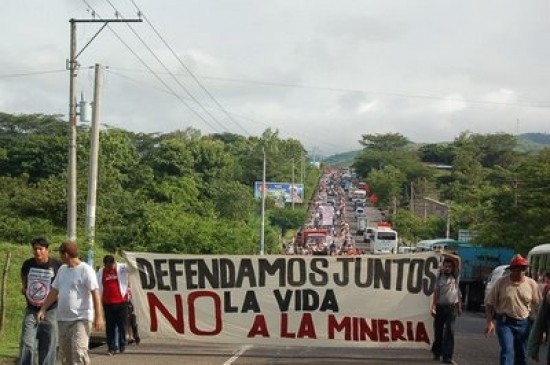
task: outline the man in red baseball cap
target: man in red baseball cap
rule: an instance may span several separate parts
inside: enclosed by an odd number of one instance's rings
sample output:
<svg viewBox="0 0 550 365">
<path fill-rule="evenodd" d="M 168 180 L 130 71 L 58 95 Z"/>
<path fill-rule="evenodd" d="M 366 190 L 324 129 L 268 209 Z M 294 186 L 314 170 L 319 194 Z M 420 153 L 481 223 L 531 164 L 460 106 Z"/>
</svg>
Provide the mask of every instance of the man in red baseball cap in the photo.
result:
<svg viewBox="0 0 550 365">
<path fill-rule="evenodd" d="M 500 365 L 527 365 L 527 345 L 530 329 L 529 316 L 532 310 L 538 308 L 541 301 L 541 295 L 537 283 L 525 274 L 529 264 L 527 259 L 518 254 L 513 257 L 510 263 L 510 275 L 502 277 L 489 292 L 485 301 L 487 321 L 484 333 L 487 335 L 495 332 L 494 319 L 496 323 L 496 331 L 500 346 Z"/>
</svg>

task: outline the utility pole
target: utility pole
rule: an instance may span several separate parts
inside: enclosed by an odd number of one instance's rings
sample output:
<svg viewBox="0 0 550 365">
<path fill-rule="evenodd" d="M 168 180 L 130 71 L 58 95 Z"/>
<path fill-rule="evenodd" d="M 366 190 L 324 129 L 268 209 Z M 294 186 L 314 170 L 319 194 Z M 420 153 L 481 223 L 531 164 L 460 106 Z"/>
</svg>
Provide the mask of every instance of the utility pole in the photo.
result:
<svg viewBox="0 0 550 365">
<path fill-rule="evenodd" d="M 87 263 L 94 267 L 95 224 L 98 167 L 99 139 L 99 132 L 102 90 L 102 68 L 99 64 L 95 64 L 95 76 L 94 93 L 92 119 L 90 155 L 89 160 L 88 189 L 88 193 L 86 209 L 86 239 L 89 248 L 87 258 Z"/>
<path fill-rule="evenodd" d="M 292 159 L 292 170 L 291 185 L 292 183 L 291 190 L 291 202 L 292 208 L 294 211 L 295 205 L 295 176 L 294 172 L 295 168 L 295 161 L 296 160 Z"/>
<path fill-rule="evenodd" d="M 305 156 L 303 152 L 301 154 L 301 161 L 300 178 L 300 183 L 303 184 L 304 184 L 305 166 Z"/>
<path fill-rule="evenodd" d="M 427 197 L 423 197 L 425 202 L 427 201 L 433 204 L 447 208 L 446 209 L 446 238 L 449 239 L 450 237 L 451 215 L 451 213 L 450 208 L 451 210 L 450 204 L 447 204 Z"/>
<path fill-rule="evenodd" d="M 410 186 L 411 191 L 410 192 L 410 208 L 413 215 L 415 214 L 414 197 L 414 183 L 415 182 L 411 181 Z"/>
<path fill-rule="evenodd" d="M 513 182 L 512 180 L 512 185 L 514 193 L 514 207 L 517 208 L 518 204 L 518 182 L 517 178 L 514 178 Z"/>
<path fill-rule="evenodd" d="M 67 235 L 69 240 L 75 241 L 77 236 L 77 193 L 76 189 L 77 181 L 77 171 L 76 162 L 77 150 L 76 105 L 76 87 L 75 89 L 78 67 L 78 58 L 83 52 L 108 24 L 112 22 L 142 22 L 142 19 L 72 19 L 69 20 L 70 24 L 70 57 L 66 64 L 69 71 L 69 138 L 67 190 L 68 201 L 67 204 Z M 82 49 L 77 54 L 76 35 L 76 23 L 103 23 L 103 25 L 94 35 Z"/>
<path fill-rule="evenodd" d="M 261 228 L 260 251 L 260 255 L 264 255 L 265 249 L 265 211 L 266 189 L 266 156 L 265 147 L 263 147 L 263 162 L 262 185 L 262 193 L 261 216 Z"/>
<path fill-rule="evenodd" d="M 447 205 L 447 214 L 446 231 L 446 239 L 449 239 L 450 237 L 450 232 L 451 216 L 450 207 L 451 206 Z"/>
<path fill-rule="evenodd" d="M 77 213 L 76 200 L 76 184 L 77 180 L 76 173 L 76 142 L 77 138 L 76 127 L 76 96 L 75 83 L 77 75 L 76 46 L 76 22 L 72 18 L 70 21 L 70 58 L 68 64 L 69 74 L 70 78 L 69 83 L 69 143 L 68 172 L 67 180 L 68 190 L 67 224 L 68 236 L 68 240 L 76 240 L 76 217 Z"/>
</svg>

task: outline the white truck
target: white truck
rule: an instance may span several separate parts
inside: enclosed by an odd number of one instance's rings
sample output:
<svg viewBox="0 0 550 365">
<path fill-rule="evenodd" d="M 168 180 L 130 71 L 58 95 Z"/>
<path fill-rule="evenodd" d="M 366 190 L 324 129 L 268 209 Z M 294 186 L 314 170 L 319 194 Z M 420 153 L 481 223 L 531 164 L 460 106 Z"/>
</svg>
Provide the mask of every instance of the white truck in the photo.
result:
<svg viewBox="0 0 550 365">
<path fill-rule="evenodd" d="M 357 223 L 356 234 L 359 235 L 363 235 L 363 234 L 367 227 L 368 223 L 368 221 L 367 216 L 358 216 L 357 219 Z"/>
</svg>

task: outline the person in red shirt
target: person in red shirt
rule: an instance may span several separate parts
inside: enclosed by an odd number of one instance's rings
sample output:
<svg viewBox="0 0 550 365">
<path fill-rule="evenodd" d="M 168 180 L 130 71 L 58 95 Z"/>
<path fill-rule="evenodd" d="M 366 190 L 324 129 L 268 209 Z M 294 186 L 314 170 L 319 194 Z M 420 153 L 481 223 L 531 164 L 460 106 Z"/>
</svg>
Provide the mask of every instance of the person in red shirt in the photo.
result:
<svg viewBox="0 0 550 365">
<path fill-rule="evenodd" d="M 113 355 L 118 352 L 123 353 L 126 348 L 126 340 L 128 309 L 127 305 L 128 297 L 128 266 L 123 263 L 117 263 L 112 255 L 106 255 L 103 259 L 104 267 L 98 271 L 98 281 L 105 317 L 106 333 L 108 349 L 108 354 Z"/>
</svg>

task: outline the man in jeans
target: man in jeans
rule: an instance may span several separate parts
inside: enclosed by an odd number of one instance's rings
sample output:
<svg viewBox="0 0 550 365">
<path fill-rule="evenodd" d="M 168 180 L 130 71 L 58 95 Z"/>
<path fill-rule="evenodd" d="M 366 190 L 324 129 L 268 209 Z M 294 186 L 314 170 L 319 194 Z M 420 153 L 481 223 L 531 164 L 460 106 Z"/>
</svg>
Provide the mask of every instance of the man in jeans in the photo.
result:
<svg viewBox="0 0 550 365">
<path fill-rule="evenodd" d="M 431 312 L 434 317 L 434 341 L 432 347 L 432 352 L 435 360 L 442 359 L 443 363 L 452 363 L 452 358 L 454 350 L 454 331 L 456 316 L 462 314 L 461 301 L 458 280 L 458 268 L 456 263 L 459 259 L 453 255 L 445 255 L 442 265 L 442 270 L 436 282 L 432 303 Z"/>
<path fill-rule="evenodd" d="M 103 316 L 96 275 L 94 269 L 79 259 L 79 250 L 77 244 L 72 241 L 67 241 L 61 244 L 59 250 L 63 265 L 59 270 L 57 275 L 52 284 L 52 288 L 37 315 L 38 322 L 44 321 L 46 314 L 46 309 L 57 300 L 58 306 L 59 347 L 62 365 L 90 365 L 90 360 L 88 352 L 89 338 L 92 322 L 97 332 L 103 328 Z"/>
<path fill-rule="evenodd" d="M 117 352 L 121 353 L 125 352 L 128 315 L 128 266 L 124 263 L 117 263 L 112 255 L 106 255 L 103 259 L 104 267 L 98 271 L 98 282 L 105 316 L 108 351 L 108 355 L 113 355 Z"/>
<path fill-rule="evenodd" d="M 529 316 L 532 310 L 536 310 L 541 302 L 541 295 L 537 283 L 525 274 L 528 267 L 528 260 L 519 255 L 515 255 L 510 264 L 510 275 L 502 277 L 490 290 L 485 301 L 487 322 L 484 333 L 487 335 L 495 332 L 495 325 L 492 320 L 496 320 L 496 331 L 500 347 L 500 365 L 527 365 L 527 345 L 530 329 L 530 323 Z"/>
<path fill-rule="evenodd" d="M 20 348 L 19 365 L 35 365 L 35 347 L 38 351 L 38 365 L 54 365 L 56 359 L 57 341 L 58 332 L 57 327 L 57 302 L 53 302 L 46 310 L 44 321 L 37 323 L 37 314 L 51 288 L 51 284 L 61 265 L 59 260 L 49 257 L 49 242 L 44 238 L 35 238 L 31 242 L 34 257 L 25 261 L 21 267 L 22 294 L 25 295 L 27 304 L 23 321 Z"/>
</svg>

